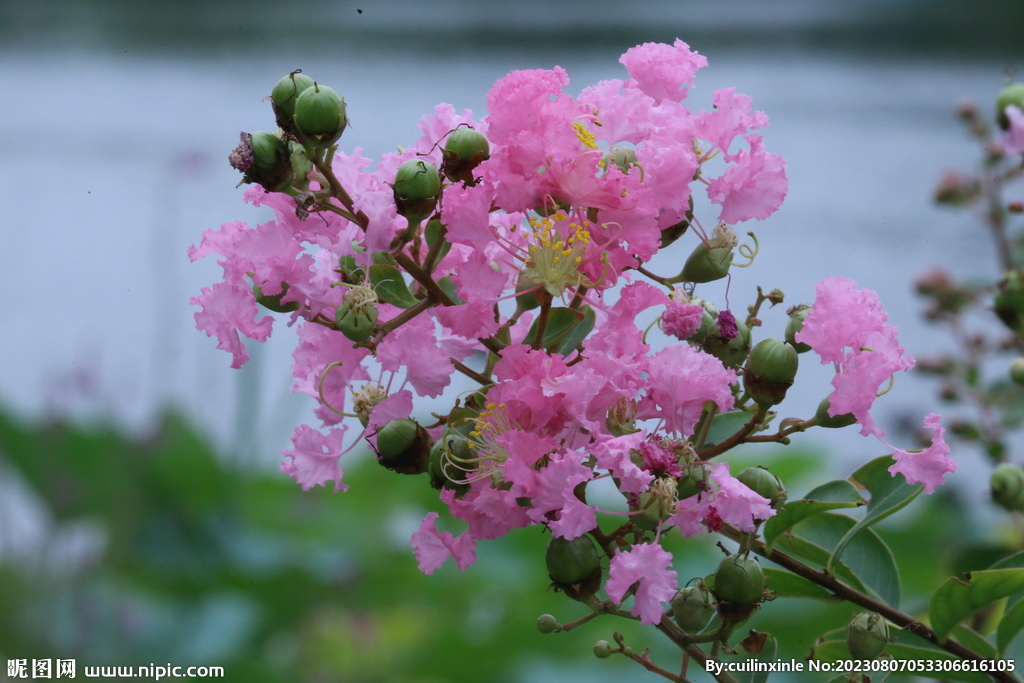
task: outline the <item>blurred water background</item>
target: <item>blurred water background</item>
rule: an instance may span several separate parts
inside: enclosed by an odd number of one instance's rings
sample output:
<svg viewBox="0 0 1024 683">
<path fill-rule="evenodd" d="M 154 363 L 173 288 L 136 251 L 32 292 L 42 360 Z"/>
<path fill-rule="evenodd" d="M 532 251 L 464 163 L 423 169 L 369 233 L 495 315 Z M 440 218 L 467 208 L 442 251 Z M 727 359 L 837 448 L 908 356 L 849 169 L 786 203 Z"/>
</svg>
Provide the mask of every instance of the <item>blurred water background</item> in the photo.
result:
<svg viewBox="0 0 1024 683">
<path fill-rule="evenodd" d="M 681 39 L 709 58 L 686 102 L 694 109 L 708 108 L 712 91 L 733 85 L 771 118 L 765 147 L 787 159 L 791 191 L 779 213 L 754 228 L 762 244 L 755 267 L 734 274 L 729 297 L 736 309 L 752 300 L 755 285 L 785 290 L 787 305 L 813 300 L 813 283 L 840 274 L 878 291 L 909 352 L 921 357 L 952 346 L 950 340 L 924 324 L 911 280 L 937 264 L 962 277 L 994 277 L 995 255 L 986 235 L 963 214 L 945 212 L 931 203 L 933 187 L 944 167 L 973 165 L 978 153 L 953 115 L 957 101 L 973 96 L 987 112 L 1009 69 L 1024 68 L 1024 6 L 1018 1 L 895 0 L 548 2 L 350 0 L 324 2 L 41 0 L 31 3 L 0 2 L 0 201 L 5 209 L 0 238 L 0 283 L 6 299 L 0 317 L 0 403 L 18 419 L 69 417 L 78 424 L 113 424 L 139 435 L 151 432 L 168 406 L 176 409 L 237 464 L 273 468 L 295 425 L 310 418 L 311 402 L 289 393 L 293 333 L 279 322 L 269 344 L 249 346 L 253 359 L 241 372 L 194 325 L 189 298 L 220 278 L 214 258 L 190 265 L 185 249 L 223 221 L 268 221 L 270 213 L 242 205 L 237 173 L 225 161 L 240 132 L 273 127 L 267 95 L 275 80 L 297 67 L 345 96 L 352 125 L 341 141 L 372 158 L 418 137 L 417 121 L 440 101 L 484 115 L 484 96 L 493 82 L 513 69 L 565 67 L 573 94 L 599 80 L 627 75 L 616 59 L 635 43 Z M 936 406 L 935 385 L 907 375 L 879 405 L 886 428 L 915 423 Z M 829 389 L 830 374 L 805 357 L 799 387 L 782 412 L 807 417 Z M 845 462 L 882 454 L 847 430 L 804 442 L 827 447 Z M 966 475 L 977 455 L 961 453 L 961 472 L 953 480 L 969 498 L 982 499 L 984 485 Z M 766 313 L 764 334 L 782 334 L 784 311 Z M 652 270 L 668 273 L 680 265 L 661 256 Z M 725 290 L 712 286 L 706 295 L 715 301 Z"/>
</svg>

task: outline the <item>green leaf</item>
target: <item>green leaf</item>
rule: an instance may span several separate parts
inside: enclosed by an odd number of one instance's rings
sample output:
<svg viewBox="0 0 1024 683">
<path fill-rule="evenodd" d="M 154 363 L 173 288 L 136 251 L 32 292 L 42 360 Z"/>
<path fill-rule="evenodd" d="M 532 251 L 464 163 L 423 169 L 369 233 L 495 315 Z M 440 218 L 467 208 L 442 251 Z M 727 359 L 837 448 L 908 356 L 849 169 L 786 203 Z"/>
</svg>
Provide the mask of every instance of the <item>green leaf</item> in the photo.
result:
<svg viewBox="0 0 1024 683">
<path fill-rule="evenodd" d="M 432 219 L 427 222 L 424 233 L 428 249 L 434 249 L 439 237 L 442 241 L 442 245 L 438 248 L 439 250 L 434 263 L 438 263 L 447 255 L 453 245 L 445 239 L 446 231 L 446 227 L 437 219 Z"/>
<path fill-rule="evenodd" d="M 1022 551 L 1006 557 L 992 564 L 989 568 L 990 569 L 1024 568 L 1024 551 Z"/>
<path fill-rule="evenodd" d="M 931 599 L 929 609 L 932 626 L 940 642 L 944 642 L 956 625 L 979 610 L 997 600 L 1006 597 L 1024 589 L 1024 568 L 988 570 L 966 573 L 963 580 L 953 577 L 946 581 L 934 594 Z"/>
<path fill-rule="evenodd" d="M 814 489 L 801 500 L 788 501 L 776 514 L 765 523 L 763 534 L 767 550 L 771 549 L 777 537 L 808 517 L 834 509 L 855 507 L 867 504 L 854 485 L 846 480 L 837 480 L 825 484 Z"/>
<path fill-rule="evenodd" d="M 841 561 L 833 566 L 833 574 L 845 582 L 854 577 L 853 588 L 859 584 L 870 593 L 894 607 L 898 607 L 900 599 L 900 581 L 898 568 L 890 549 L 874 530 L 866 527 L 854 535 L 849 532 L 858 524 L 856 520 L 838 513 L 824 512 L 805 519 L 784 537 L 792 546 L 794 537 L 810 543 L 813 547 L 798 547 L 797 552 L 807 559 L 823 564 L 835 555 L 834 548 L 840 542 L 849 537 L 847 552 Z M 824 549 L 824 555 L 814 549 Z"/>
<path fill-rule="evenodd" d="M 584 305 L 582 308 L 584 316 L 581 322 L 569 332 L 558 347 L 557 352 L 564 356 L 568 356 L 583 342 L 593 329 L 596 319 L 596 315 L 593 309 L 589 306 Z"/>
<path fill-rule="evenodd" d="M 742 647 L 738 648 L 739 657 L 722 658 L 726 661 L 744 662 L 749 661 L 762 661 L 768 663 L 775 663 L 777 658 L 778 642 L 773 636 L 768 635 L 760 652 L 755 655 L 748 654 Z M 732 677 L 739 683 L 766 683 L 770 674 L 770 671 L 757 671 L 755 672 L 731 672 Z"/>
<path fill-rule="evenodd" d="M 400 308 L 408 309 L 416 305 L 418 301 L 409 291 L 402 274 L 398 269 L 392 266 L 379 264 L 370 266 L 370 280 L 380 300 Z"/>
<path fill-rule="evenodd" d="M 742 410 L 737 410 L 716 415 L 712 422 L 707 434 L 704 445 L 705 447 L 717 444 L 727 439 L 736 433 L 753 418 L 753 414 Z"/>
<path fill-rule="evenodd" d="M 548 310 L 547 320 L 544 329 L 540 347 L 547 348 L 555 344 L 560 344 L 569 334 L 585 317 L 583 313 L 573 309 L 561 307 Z M 532 345 L 537 338 L 537 334 L 542 317 L 537 317 L 523 342 L 528 345 Z"/>
<path fill-rule="evenodd" d="M 1004 655 L 1006 649 L 1017 635 L 1024 627 L 1024 598 L 1013 604 L 1005 613 L 999 623 L 997 630 L 997 647 L 1000 657 Z"/>
<path fill-rule="evenodd" d="M 789 571 L 773 567 L 765 567 L 763 571 L 767 581 L 767 588 L 775 593 L 777 598 L 799 598 L 812 599 L 836 603 L 841 602 L 841 599 L 835 596 L 825 588 L 811 581 Z"/>
<path fill-rule="evenodd" d="M 941 668 L 940 660 L 959 660 L 960 658 L 946 651 L 928 648 L 912 646 L 898 642 L 887 644 L 883 653 L 890 655 L 895 660 L 907 660 L 914 663 L 915 671 L 910 671 L 911 666 L 905 667 L 903 671 L 890 671 L 890 676 L 917 677 L 934 678 L 940 675 L 942 680 L 970 683 L 991 683 L 991 678 L 979 671 L 934 671 L 930 673 L 922 669 L 930 663 Z M 810 657 L 824 663 L 832 664 L 841 660 L 849 660 L 851 656 L 845 640 L 833 640 L 814 644 Z M 875 681 L 875 674 L 871 672 L 872 681 Z M 811 671 L 809 662 L 806 670 Z"/>
<path fill-rule="evenodd" d="M 951 637 L 958 642 L 979 654 L 984 658 L 993 659 L 998 658 L 996 647 L 983 636 L 976 631 L 962 624 L 955 627 L 951 633 Z"/>
<path fill-rule="evenodd" d="M 443 277 L 437 281 L 438 286 L 454 301 L 456 305 L 460 305 L 466 303 L 457 295 L 457 291 L 451 275 Z"/>
<path fill-rule="evenodd" d="M 834 562 L 838 560 L 851 540 L 862 530 L 885 518 L 903 508 L 919 495 L 923 489 L 923 484 L 908 485 L 902 474 L 892 475 L 887 471 L 894 463 L 892 456 L 883 456 L 866 463 L 849 477 L 850 481 L 859 488 L 868 490 L 871 494 L 871 500 L 866 514 L 835 547 L 825 569 L 830 570 Z"/>
</svg>

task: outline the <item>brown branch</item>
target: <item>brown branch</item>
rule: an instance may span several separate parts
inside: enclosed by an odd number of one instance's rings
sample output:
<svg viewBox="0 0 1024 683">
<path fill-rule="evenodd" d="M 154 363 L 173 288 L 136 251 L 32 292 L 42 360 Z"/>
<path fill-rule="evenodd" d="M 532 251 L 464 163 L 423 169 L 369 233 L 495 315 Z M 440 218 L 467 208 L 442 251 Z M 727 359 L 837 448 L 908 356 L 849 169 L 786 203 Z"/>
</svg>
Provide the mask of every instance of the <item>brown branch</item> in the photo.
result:
<svg viewBox="0 0 1024 683">
<path fill-rule="evenodd" d="M 698 457 L 702 460 L 709 460 L 723 453 L 744 442 L 749 435 L 761 424 L 767 415 L 767 409 L 763 407 L 759 407 L 757 411 L 748 423 L 743 426 L 740 430 L 725 440 L 713 446 L 707 448 L 698 452 Z"/>
</svg>

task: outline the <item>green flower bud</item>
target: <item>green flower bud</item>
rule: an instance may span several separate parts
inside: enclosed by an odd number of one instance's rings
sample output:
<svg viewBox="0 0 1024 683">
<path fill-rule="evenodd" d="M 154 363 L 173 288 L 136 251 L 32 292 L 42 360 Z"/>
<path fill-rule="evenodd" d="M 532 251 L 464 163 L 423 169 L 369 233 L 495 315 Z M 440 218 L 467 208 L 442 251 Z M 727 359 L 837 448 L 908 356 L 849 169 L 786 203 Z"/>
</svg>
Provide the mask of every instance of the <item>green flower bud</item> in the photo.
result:
<svg viewBox="0 0 1024 683">
<path fill-rule="evenodd" d="M 231 166 L 244 173 L 242 183 L 256 183 L 262 186 L 269 192 L 280 192 L 289 189 L 294 178 L 294 173 L 290 158 L 291 154 L 287 144 L 275 133 L 261 132 L 250 134 L 242 132 L 240 136 L 240 144 L 228 155 Z"/>
<path fill-rule="evenodd" d="M 365 342 L 372 336 L 378 316 L 378 309 L 374 303 L 365 304 L 344 303 L 336 308 L 336 324 L 339 330 L 349 339 L 355 342 Z"/>
<path fill-rule="evenodd" d="M 269 310 L 279 313 L 286 313 L 293 312 L 299 309 L 301 304 L 296 301 L 286 303 L 282 303 L 281 298 L 288 292 L 289 286 L 287 283 L 282 283 L 282 290 L 279 294 L 270 296 L 264 294 L 260 285 L 254 283 L 252 289 L 256 302 Z"/>
<path fill-rule="evenodd" d="M 348 123 L 344 99 L 331 88 L 314 83 L 312 87 L 308 87 L 299 94 L 295 102 L 293 117 L 296 129 L 305 137 L 321 145 L 330 145 L 340 137 Z"/>
<path fill-rule="evenodd" d="M 1024 510 L 1024 472 L 1019 465 L 1009 463 L 1002 463 L 993 470 L 990 480 L 991 494 L 993 501 L 1010 511 L 1019 511 Z"/>
<path fill-rule="evenodd" d="M 686 260 L 680 276 L 684 282 L 705 283 L 715 281 L 727 276 L 732 262 L 733 256 L 732 246 L 714 247 L 709 247 L 708 243 L 700 242 Z"/>
<path fill-rule="evenodd" d="M 721 361 L 725 367 L 734 369 L 740 367 L 747 359 L 750 349 L 750 330 L 742 320 L 735 320 L 738 332 L 736 337 L 726 340 L 718 332 L 717 321 L 700 345 L 703 350 Z M 702 328 L 689 340 L 693 340 L 700 335 L 704 327 L 702 323 Z"/>
<path fill-rule="evenodd" d="M 560 626 L 554 616 L 549 614 L 544 614 L 537 618 L 537 628 L 540 633 L 545 634 L 553 633 L 559 630 Z"/>
<path fill-rule="evenodd" d="M 807 317 L 814 308 L 808 305 L 798 305 L 789 310 L 789 318 L 785 330 L 785 340 L 796 349 L 797 353 L 804 353 L 812 349 L 810 346 L 804 343 L 795 341 L 795 335 L 803 329 L 804 323 Z"/>
<path fill-rule="evenodd" d="M 744 374 L 744 386 L 753 399 L 761 406 L 773 406 L 783 401 L 789 388 L 793 383 L 798 367 L 798 354 L 794 347 L 787 343 L 770 337 L 758 343 L 750 354 Z"/>
<path fill-rule="evenodd" d="M 1010 329 L 1019 335 L 1024 334 L 1024 272 L 1017 270 L 1009 270 L 1004 273 L 997 285 L 998 290 L 994 298 L 994 311 L 1003 323 Z"/>
<path fill-rule="evenodd" d="M 564 590 L 572 597 L 578 600 L 585 599 L 596 592 L 600 587 L 601 571 L 600 558 L 596 547 L 590 537 L 585 534 L 572 540 L 553 536 L 546 549 L 546 565 L 549 576 L 557 588 Z M 585 595 L 580 592 L 587 592 L 592 587 L 592 591 Z"/>
<path fill-rule="evenodd" d="M 487 138 L 481 133 L 475 129 L 463 127 L 454 131 L 447 137 L 445 146 L 442 153 L 443 157 L 442 169 L 445 176 L 452 182 L 460 181 L 470 185 L 475 184 L 476 180 L 473 174 L 476 167 L 481 163 L 489 158 L 490 147 Z"/>
<path fill-rule="evenodd" d="M 881 653 L 889 641 L 889 633 L 886 621 L 878 614 L 861 613 L 854 618 L 848 626 L 847 644 L 852 658 L 860 660 L 873 659 Z"/>
<path fill-rule="evenodd" d="M 998 125 L 1004 130 L 1009 130 L 1010 126 L 1010 122 L 1008 117 L 1005 112 L 1006 107 L 1010 105 L 1014 105 L 1024 110 L 1024 83 L 1012 83 L 1003 88 L 998 95 L 996 103 Z"/>
<path fill-rule="evenodd" d="M 684 500 L 705 491 L 709 489 L 708 478 L 708 472 L 704 465 L 700 464 L 691 464 L 684 469 L 677 482 L 677 495 L 679 500 Z"/>
<path fill-rule="evenodd" d="M 1017 384 L 1024 386 L 1024 357 L 1019 357 L 1011 363 L 1009 374 L 1012 381 Z"/>
<path fill-rule="evenodd" d="M 314 85 L 313 79 L 297 71 L 280 79 L 275 85 L 270 96 L 277 123 L 282 130 L 292 133 L 297 133 L 293 119 L 295 110 L 295 105 L 299 95 L 308 88 Z"/>
<path fill-rule="evenodd" d="M 816 412 L 814 420 L 815 424 L 822 427 L 832 429 L 842 428 L 856 423 L 856 418 L 852 413 L 848 413 L 835 416 L 830 416 L 828 412 L 831 406 L 830 401 L 826 398 L 821 401 Z"/>
<path fill-rule="evenodd" d="M 671 601 L 671 607 L 673 616 L 680 628 L 687 633 L 691 634 L 698 633 L 708 624 L 715 611 L 713 597 L 702 582 L 695 585 L 686 587 L 678 591 Z"/>
<path fill-rule="evenodd" d="M 756 559 L 746 555 L 733 555 L 726 558 L 721 562 L 714 575 L 714 592 L 718 600 L 738 605 L 747 605 L 761 601 L 764 585 L 764 578 L 763 571 Z"/>
<path fill-rule="evenodd" d="M 759 466 L 746 468 L 736 475 L 736 479 L 759 495 L 771 501 L 771 508 L 778 510 L 788 498 L 788 494 L 779 477 L 770 473 L 767 469 Z"/>
<path fill-rule="evenodd" d="M 432 165 L 422 160 L 410 160 L 402 165 L 397 172 L 393 189 L 394 198 L 399 215 L 417 223 L 427 218 L 434 212 L 441 189 L 441 181 L 437 169 Z"/>
<path fill-rule="evenodd" d="M 377 460 L 383 466 L 393 471 L 403 474 L 419 474 L 427 471 L 432 443 L 429 435 L 425 429 L 414 420 L 407 418 L 400 418 L 391 420 L 378 429 L 376 441 Z"/>
<path fill-rule="evenodd" d="M 611 645 L 606 640 L 599 640 L 594 644 L 593 649 L 594 655 L 598 658 L 602 659 L 610 657 L 612 653 Z"/>
</svg>

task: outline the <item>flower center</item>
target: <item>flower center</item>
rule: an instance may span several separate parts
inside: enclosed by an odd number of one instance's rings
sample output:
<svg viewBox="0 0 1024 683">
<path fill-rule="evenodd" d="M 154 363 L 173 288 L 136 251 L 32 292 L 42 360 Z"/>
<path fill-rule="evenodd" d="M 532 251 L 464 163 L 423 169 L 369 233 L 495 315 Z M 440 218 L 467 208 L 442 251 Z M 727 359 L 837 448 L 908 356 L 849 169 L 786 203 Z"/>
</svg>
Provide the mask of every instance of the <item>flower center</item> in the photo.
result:
<svg viewBox="0 0 1024 683">
<path fill-rule="evenodd" d="M 553 296 L 560 296 L 567 287 L 578 284 L 583 277 L 578 268 L 584 254 L 591 241 L 590 222 L 584 219 L 581 224 L 574 221 L 568 223 L 568 236 L 563 239 L 560 228 L 570 219 L 564 212 L 559 211 L 548 217 L 530 216 L 529 221 L 531 229 L 527 239 L 528 251 L 525 274 L 530 281 L 540 284 Z"/>
</svg>

